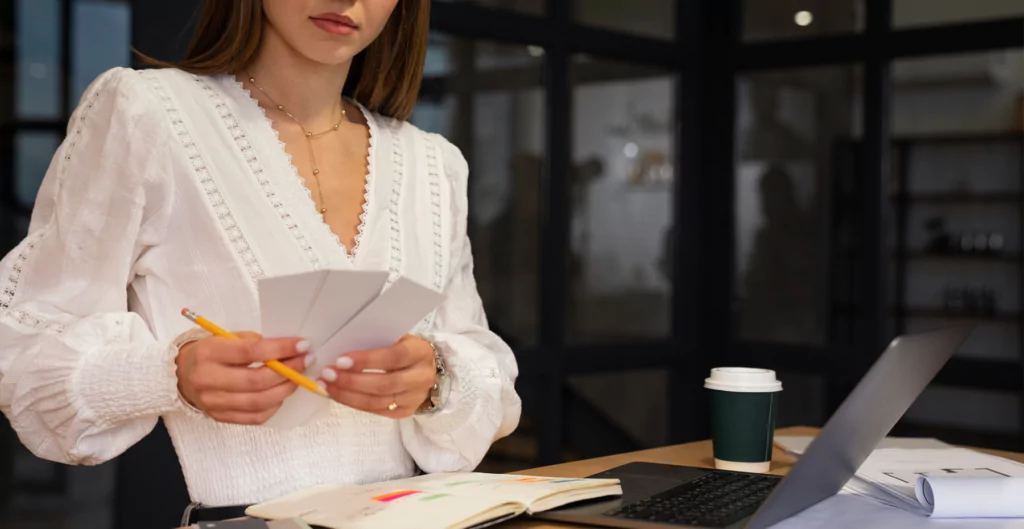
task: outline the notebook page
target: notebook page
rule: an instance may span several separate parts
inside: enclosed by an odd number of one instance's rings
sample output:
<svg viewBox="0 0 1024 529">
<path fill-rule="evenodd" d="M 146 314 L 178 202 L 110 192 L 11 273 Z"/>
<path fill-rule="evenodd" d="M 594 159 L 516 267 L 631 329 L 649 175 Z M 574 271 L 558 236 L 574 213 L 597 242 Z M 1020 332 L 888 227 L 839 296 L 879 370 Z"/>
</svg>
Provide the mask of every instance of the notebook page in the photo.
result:
<svg viewBox="0 0 1024 529">
<path fill-rule="evenodd" d="M 489 501 L 480 497 L 462 495 L 456 492 L 433 487 L 439 483 L 415 478 L 368 485 L 324 486 L 306 490 L 248 508 L 246 513 L 251 516 L 273 519 L 302 518 L 306 523 L 338 529 L 408 529 L 412 519 L 415 527 L 426 529 L 444 529 L 468 527 L 491 519 L 525 511 L 525 506 L 506 501 Z"/>
<path fill-rule="evenodd" d="M 437 474 L 422 476 L 415 478 L 418 488 L 457 494 L 461 496 L 482 498 L 489 503 L 496 504 L 507 502 L 514 502 L 529 506 L 542 501 L 554 507 L 559 503 L 558 497 L 562 496 L 565 503 L 571 502 L 574 495 L 594 493 L 597 497 L 621 494 L 620 480 L 610 479 L 565 478 L 478 473 L 459 473 L 457 474 Z"/>
</svg>

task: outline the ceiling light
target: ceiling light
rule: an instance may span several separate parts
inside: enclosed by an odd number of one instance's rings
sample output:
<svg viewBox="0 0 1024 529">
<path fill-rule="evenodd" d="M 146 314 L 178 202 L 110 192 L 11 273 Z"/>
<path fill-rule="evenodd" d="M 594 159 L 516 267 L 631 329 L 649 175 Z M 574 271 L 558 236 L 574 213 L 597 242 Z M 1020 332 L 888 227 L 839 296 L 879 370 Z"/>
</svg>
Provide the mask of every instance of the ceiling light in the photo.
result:
<svg viewBox="0 0 1024 529">
<path fill-rule="evenodd" d="M 806 26 L 810 25 L 813 21 L 813 14 L 808 11 L 800 11 L 795 14 L 794 19 L 795 23 L 800 26 Z"/>
</svg>

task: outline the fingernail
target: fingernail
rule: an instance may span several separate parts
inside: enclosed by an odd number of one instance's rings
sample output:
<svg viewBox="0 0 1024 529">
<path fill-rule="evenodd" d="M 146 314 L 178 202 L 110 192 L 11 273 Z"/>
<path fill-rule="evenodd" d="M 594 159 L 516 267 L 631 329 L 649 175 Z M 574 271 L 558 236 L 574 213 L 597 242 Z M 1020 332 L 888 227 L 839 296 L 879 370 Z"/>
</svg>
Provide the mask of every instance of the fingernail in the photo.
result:
<svg viewBox="0 0 1024 529">
<path fill-rule="evenodd" d="M 326 384 L 322 381 L 318 380 L 316 383 L 323 391 L 327 391 L 327 389 Z"/>
<path fill-rule="evenodd" d="M 334 382 L 337 378 L 337 374 L 334 370 L 329 368 L 325 368 L 321 373 L 321 377 L 328 382 Z"/>
<path fill-rule="evenodd" d="M 350 357 L 346 356 L 341 356 L 335 361 L 336 366 L 340 369 L 349 369 L 353 366 L 354 362 Z"/>
<path fill-rule="evenodd" d="M 304 359 L 304 364 L 305 368 L 309 368 L 315 361 L 315 356 L 311 354 L 307 354 L 305 358 Z"/>
<path fill-rule="evenodd" d="M 295 348 L 298 353 L 308 353 L 311 347 L 311 343 L 307 340 L 301 340 L 296 344 Z"/>
</svg>

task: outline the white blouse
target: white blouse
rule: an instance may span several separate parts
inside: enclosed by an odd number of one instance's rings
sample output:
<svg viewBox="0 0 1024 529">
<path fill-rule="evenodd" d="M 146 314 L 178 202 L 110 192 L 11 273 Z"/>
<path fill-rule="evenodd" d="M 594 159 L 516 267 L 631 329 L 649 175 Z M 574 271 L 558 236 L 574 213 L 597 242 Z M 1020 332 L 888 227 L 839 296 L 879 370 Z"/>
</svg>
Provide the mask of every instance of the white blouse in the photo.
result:
<svg viewBox="0 0 1024 529">
<path fill-rule="evenodd" d="M 427 472 L 470 470 L 480 462 L 494 440 L 511 432 L 519 421 L 521 403 L 513 387 L 518 370 L 510 348 L 489 330 L 473 276 L 473 263 L 467 234 L 467 166 L 459 151 L 442 137 L 363 110 L 371 133 L 364 211 L 355 250 L 349 253 L 323 221 L 269 121 L 247 91 L 231 76 L 198 77 L 178 70 L 110 70 L 99 77 L 85 93 L 42 184 L 27 237 L 0 264 L 0 405 L 24 444 L 41 458 L 72 464 L 97 464 L 114 458 L 148 434 L 162 416 L 176 448 L 193 501 L 212 506 L 254 503 L 321 483 L 365 483 L 413 475 L 417 467 Z M 232 330 L 260 330 L 256 283 L 259 278 L 325 268 L 388 269 L 391 282 L 401 274 L 445 293 L 446 301 L 413 331 L 433 337 L 454 378 L 444 409 L 397 421 L 332 403 L 330 416 L 290 430 L 220 423 L 187 408 L 177 395 L 175 369 L 176 341 L 193 326 L 179 314 L 185 305 Z"/>
</svg>

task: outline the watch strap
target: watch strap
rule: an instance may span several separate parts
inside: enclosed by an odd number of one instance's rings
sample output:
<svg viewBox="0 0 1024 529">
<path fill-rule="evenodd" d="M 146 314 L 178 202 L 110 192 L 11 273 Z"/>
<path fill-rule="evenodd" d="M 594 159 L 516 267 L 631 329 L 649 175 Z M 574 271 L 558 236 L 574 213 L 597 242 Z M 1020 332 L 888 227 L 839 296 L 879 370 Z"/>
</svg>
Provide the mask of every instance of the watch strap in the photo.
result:
<svg viewBox="0 0 1024 529">
<path fill-rule="evenodd" d="M 442 399 L 441 390 L 444 379 L 448 376 L 447 367 L 440 351 L 433 341 L 423 338 L 431 347 L 434 354 L 436 370 L 435 383 L 431 388 L 427 399 L 417 412 L 417 414 L 429 414 L 437 411 L 442 405 Z"/>
</svg>

